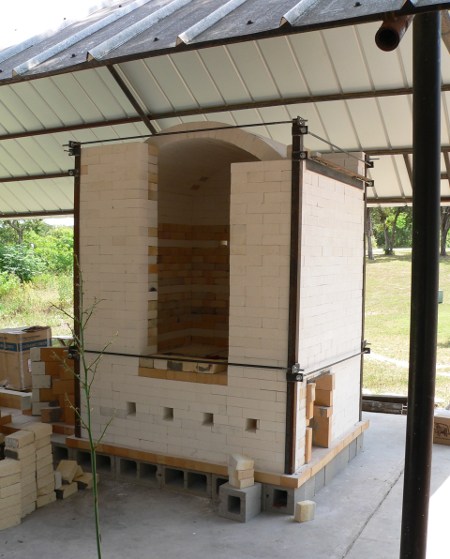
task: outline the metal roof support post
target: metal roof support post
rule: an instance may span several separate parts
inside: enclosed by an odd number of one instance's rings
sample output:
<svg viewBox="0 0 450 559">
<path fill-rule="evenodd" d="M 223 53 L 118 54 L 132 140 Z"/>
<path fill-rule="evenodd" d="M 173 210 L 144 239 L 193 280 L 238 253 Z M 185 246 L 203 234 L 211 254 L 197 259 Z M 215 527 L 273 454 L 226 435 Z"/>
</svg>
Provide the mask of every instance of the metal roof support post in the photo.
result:
<svg viewBox="0 0 450 559">
<path fill-rule="evenodd" d="M 295 469 L 296 425 L 297 391 L 297 380 L 288 380 L 292 378 L 297 379 L 296 375 L 291 375 L 296 365 L 298 350 L 298 326 L 300 270 L 299 265 L 301 242 L 301 223 L 302 201 L 303 168 L 302 161 L 304 157 L 303 135 L 307 129 L 305 123 L 298 117 L 292 121 L 292 145 L 291 168 L 291 213 L 289 300 L 288 336 L 287 360 L 288 364 L 287 383 L 285 455 L 285 474 L 293 474 Z"/>
<path fill-rule="evenodd" d="M 81 156 L 81 146 L 79 142 L 69 141 L 69 155 L 74 157 L 75 168 L 74 183 L 74 277 L 73 285 L 74 291 L 74 306 L 73 310 L 74 322 L 73 326 L 75 335 L 73 356 L 74 364 L 74 375 L 75 387 L 74 402 L 75 410 L 79 412 L 81 408 L 80 373 L 80 365 L 79 356 L 77 350 L 77 342 L 80 338 L 80 324 L 82 317 L 80 290 L 82 290 L 80 268 L 80 216 Z M 75 412 L 75 437 L 81 437 L 81 424 L 79 416 Z"/>
<path fill-rule="evenodd" d="M 435 377 L 438 303 L 439 249 L 440 163 L 440 13 L 436 11 L 415 16 L 413 27 L 413 74 L 414 78 L 413 113 L 413 236 L 410 351 L 408 406 L 400 559 L 424 559 L 426 555 L 427 531 L 430 488 Z"/>
</svg>

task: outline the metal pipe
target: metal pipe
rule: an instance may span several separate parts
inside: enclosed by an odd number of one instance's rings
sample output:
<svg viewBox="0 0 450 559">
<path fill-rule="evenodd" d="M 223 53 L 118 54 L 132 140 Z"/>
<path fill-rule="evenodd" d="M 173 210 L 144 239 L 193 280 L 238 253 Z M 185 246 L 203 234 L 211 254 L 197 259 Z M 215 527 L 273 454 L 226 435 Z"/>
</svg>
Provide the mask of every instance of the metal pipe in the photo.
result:
<svg viewBox="0 0 450 559">
<path fill-rule="evenodd" d="M 288 337 L 288 346 L 287 353 L 288 369 L 291 369 L 297 360 L 298 345 L 299 284 L 300 280 L 299 258 L 301 243 L 301 224 L 302 198 L 301 194 L 302 188 L 302 174 L 301 153 L 303 149 L 303 136 L 300 128 L 303 123 L 299 118 L 292 120 L 292 144 L 291 167 L 291 216 L 290 239 L 290 261 L 289 294 Z M 287 382 L 285 453 L 285 474 L 292 474 L 295 470 L 295 456 L 297 392 L 298 387 L 296 382 Z"/>
<path fill-rule="evenodd" d="M 425 559 L 426 551 L 432 448 L 438 305 L 440 173 L 440 13 L 435 11 L 416 16 L 414 21 L 413 42 L 413 79 L 414 83 L 413 110 L 413 234 L 411 300 L 410 357 L 407 424 L 400 559 Z"/>
<path fill-rule="evenodd" d="M 406 32 L 414 16 L 411 15 L 407 16 L 396 16 L 392 14 L 388 14 L 385 18 L 381 26 L 375 36 L 375 41 L 378 47 L 385 52 L 389 52 L 395 50 L 398 46 L 402 38 Z"/>
</svg>

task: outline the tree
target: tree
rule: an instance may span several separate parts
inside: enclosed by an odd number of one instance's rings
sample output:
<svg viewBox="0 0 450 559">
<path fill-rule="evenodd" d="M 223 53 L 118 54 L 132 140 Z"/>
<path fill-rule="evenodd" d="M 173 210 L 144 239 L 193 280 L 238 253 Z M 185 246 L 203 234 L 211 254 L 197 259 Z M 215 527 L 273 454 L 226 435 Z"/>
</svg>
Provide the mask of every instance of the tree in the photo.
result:
<svg viewBox="0 0 450 559">
<path fill-rule="evenodd" d="M 440 256 L 447 256 L 447 253 L 446 249 L 448 232 L 450 229 L 450 206 L 441 206 L 440 211 L 441 220 L 440 221 L 440 230 L 441 234 L 440 241 Z"/>
<path fill-rule="evenodd" d="M 411 246 L 411 239 L 412 217 L 411 208 L 405 207 L 378 207 L 371 209 L 371 214 L 374 236 L 377 242 L 377 246 L 383 247 L 386 255 L 393 254 L 395 246 Z"/>
<path fill-rule="evenodd" d="M 368 255 L 369 260 L 374 260 L 372 240 L 373 232 L 371 213 L 370 208 L 367 208 L 366 213 L 365 229 L 365 233 L 367 241 L 367 245 Z"/>
<path fill-rule="evenodd" d="M 41 235 L 51 230 L 51 227 L 43 221 L 39 219 L 32 220 L 6 220 L 0 221 L 0 244 L 23 244 L 24 238 L 26 232 L 33 231 L 37 234 Z"/>
</svg>

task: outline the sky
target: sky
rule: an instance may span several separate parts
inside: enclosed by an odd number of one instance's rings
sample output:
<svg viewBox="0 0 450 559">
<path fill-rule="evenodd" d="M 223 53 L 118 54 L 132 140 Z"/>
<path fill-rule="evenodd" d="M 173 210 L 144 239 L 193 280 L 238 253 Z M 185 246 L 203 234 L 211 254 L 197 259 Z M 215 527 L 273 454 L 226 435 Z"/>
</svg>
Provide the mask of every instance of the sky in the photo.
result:
<svg viewBox="0 0 450 559">
<path fill-rule="evenodd" d="M 0 48 L 6 48 L 28 38 L 52 29 L 56 29 L 66 22 L 87 14 L 90 7 L 100 6 L 110 4 L 112 0 L 3 0 L 1 4 L 7 4 L 7 7 L 2 6 L 2 18 L 0 38 Z"/>
</svg>

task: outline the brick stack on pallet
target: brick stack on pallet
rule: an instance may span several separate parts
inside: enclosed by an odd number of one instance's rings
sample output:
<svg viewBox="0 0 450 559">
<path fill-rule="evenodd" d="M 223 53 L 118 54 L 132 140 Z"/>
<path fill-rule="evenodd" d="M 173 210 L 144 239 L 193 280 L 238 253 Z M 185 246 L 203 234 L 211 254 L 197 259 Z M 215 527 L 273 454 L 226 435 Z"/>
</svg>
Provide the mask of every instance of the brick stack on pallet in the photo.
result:
<svg viewBox="0 0 450 559">
<path fill-rule="evenodd" d="M 74 402 L 75 385 L 73 367 L 73 360 L 68 359 L 68 350 L 64 348 L 48 348 L 33 348 L 30 353 L 32 374 L 32 415 L 40 416 L 41 422 L 54 424 L 54 432 L 68 435 L 73 434 L 73 427 L 75 423 Z"/>
</svg>

